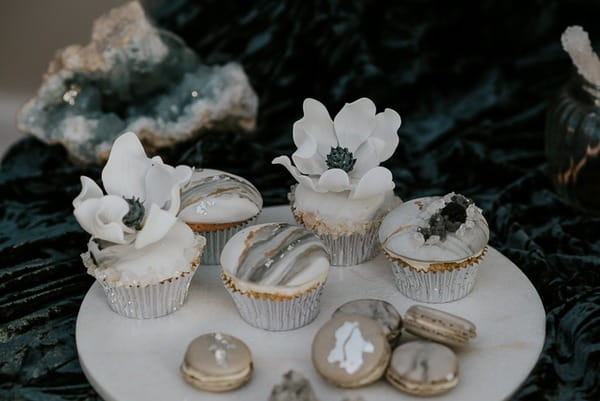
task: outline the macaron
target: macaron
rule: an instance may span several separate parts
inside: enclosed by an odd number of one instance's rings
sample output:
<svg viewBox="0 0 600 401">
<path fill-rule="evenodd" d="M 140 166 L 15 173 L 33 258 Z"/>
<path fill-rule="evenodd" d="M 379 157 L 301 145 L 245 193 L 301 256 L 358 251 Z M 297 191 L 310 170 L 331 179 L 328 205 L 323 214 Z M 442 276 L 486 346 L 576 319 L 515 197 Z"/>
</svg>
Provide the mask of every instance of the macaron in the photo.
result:
<svg viewBox="0 0 600 401">
<path fill-rule="evenodd" d="M 221 333 L 208 333 L 195 338 L 189 345 L 185 354 L 180 370 L 183 377 L 189 384 L 201 390 L 215 392 L 223 392 L 232 390 L 241 386 L 251 378 L 253 369 L 251 352 L 244 342 L 235 337 Z"/>
<path fill-rule="evenodd" d="M 471 322 L 465 319 L 449 313 L 429 307 L 418 305 L 413 305 L 406 311 L 404 319 L 404 324 L 406 331 L 420 337 L 451 346 L 462 346 L 468 343 L 471 339 L 476 337 L 476 326 Z"/>
<path fill-rule="evenodd" d="M 333 314 L 333 317 L 343 314 L 356 314 L 368 317 L 380 324 L 381 327 L 389 343 L 393 346 L 399 338 L 403 325 L 402 317 L 395 307 L 390 303 L 383 300 L 375 299 L 358 299 L 347 302 L 336 309 Z"/>
<path fill-rule="evenodd" d="M 458 384 L 459 378 L 459 369 L 457 357 L 451 349 L 443 345 L 427 341 L 413 341 L 404 344 L 395 349 L 392 355 L 390 363 L 386 373 L 386 378 L 390 384 L 401 391 L 420 396 L 431 396 L 441 394 L 450 390 Z"/>
<path fill-rule="evenodd" d="M 312 345 L 312 358 L 313 364 L 318 373 L 328 382 L 336 386 L 344 388 L 351 388 L 364 386 L 377 380 L 385 373 L 391 354 L 390 346 L 380 325 L 373 320 L 361 315 L 353 314 L 341 314 L 334 317 L 319 329 L 315 336 Z"/>
</svg>

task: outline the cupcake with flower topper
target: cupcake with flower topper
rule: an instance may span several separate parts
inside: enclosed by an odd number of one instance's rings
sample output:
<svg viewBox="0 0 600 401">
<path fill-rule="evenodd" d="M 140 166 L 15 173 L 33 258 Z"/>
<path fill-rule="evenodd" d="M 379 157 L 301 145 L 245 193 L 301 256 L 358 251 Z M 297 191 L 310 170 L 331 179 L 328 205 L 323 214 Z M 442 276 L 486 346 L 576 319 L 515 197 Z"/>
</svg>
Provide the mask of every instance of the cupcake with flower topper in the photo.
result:
<svg viewBox="0 0 600 401">
<path fill-rule="evenodd" d="M 135 133 L 128 132 L 115 139 L 108 161 L 101 174 L 105 193 L 91 178 L 81 176 L 82 191 L 73 201 L 75 217 L 84 230 L 91 234 L 87 251 L 81 256 L 89 274 L 96 278 L 105 291 L 111 309 L 121 315 L 132 318 L 153 318 L 168 314 L 178 309 L 185 301 L 191 279 L 199 261 L 205 242 L 203 237 L 195 234 L 187 225 L 178 219 L 181 189 L 190 179 L 193 170 L 187 166 L 172 167 L 164 163 L 160 157 L 148 158 Z"/>
<path fill-rule="evenodd" d="M 332 120 L 324 105 L 313 99 L 306 99 L 303 104 L 304 116 L 293 125 L 293 139 L 297 149 L 292 155 L 292 159 L 286 156 L 276 157 L 272 163 L 285 166 L 298 183 L 290 192 L 291 207 L 296 220 L 315 233 L 325 242 L 330 253 L 332 265 L 338 266 L 355 265 L 372 259 L 379 248 L 377 232 L 383 218 L 388 211 L 401 202 L 393 193 L 394 184 L 391 172 L 379 164 L 392 156 L 399 142 L 397 131 L 401 124 L 400 116 L 393 110 L 389 109 L 377 114 L 375 104 L 367 98 L 362 98 L 354 102 L 346 104 Z"/>
</svg>

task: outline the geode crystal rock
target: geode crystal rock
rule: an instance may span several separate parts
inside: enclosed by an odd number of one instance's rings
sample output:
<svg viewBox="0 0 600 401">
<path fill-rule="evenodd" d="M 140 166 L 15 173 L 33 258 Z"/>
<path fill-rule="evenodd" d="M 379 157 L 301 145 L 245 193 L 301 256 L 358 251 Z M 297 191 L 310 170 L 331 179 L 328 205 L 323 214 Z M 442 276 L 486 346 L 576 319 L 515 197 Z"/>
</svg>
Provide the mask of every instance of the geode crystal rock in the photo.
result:
<svg viewBox="0 0 600 401">
<path fill-rule="evenodd" d="M 282 383 L 274 387 L 268 401 L 319 401 L 315 394 L 310 382 L 301 373 L 291 370 L 284 374 Z"/>
<path fill-rule="evenodd" d="M 138 2 L 131 2 L 108 12 L 94 23 L 91 41 L 87 46 L 71 45 L 58 52 L 48 69 L 37 95 L 23 106 L 18 116 L 19 130 L 32 134 L 47 143 L 62 143 L 75 161 L 87 164 L 104 162 L 115 138 L 125 131 L 135 131 L 149 151 L 169 146 L 209 131 L 231 130 L 247 132 L 254 130 L 258 105 L 257 97 L 240 65 L 232 62 L 221 66 L 210 66 L 201 64 L 196 54 L 188 48 L 180 38 L 151 24 Z"/>
</svg>

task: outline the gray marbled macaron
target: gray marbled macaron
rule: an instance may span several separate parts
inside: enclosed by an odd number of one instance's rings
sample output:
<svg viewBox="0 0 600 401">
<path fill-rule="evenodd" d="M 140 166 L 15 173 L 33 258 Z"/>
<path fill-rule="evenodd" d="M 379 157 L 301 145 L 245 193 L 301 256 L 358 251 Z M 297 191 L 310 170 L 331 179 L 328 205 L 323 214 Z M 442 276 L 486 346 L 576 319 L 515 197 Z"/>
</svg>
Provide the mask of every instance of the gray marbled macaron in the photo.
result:
<svg viewBox="0 0 600 401">
<path fill-rule="evenodd" d="M 451 346 L 463 346 L 476 336 L 476 327 L 472 322 L 452 314 L 432 308 L 419 305 L 413 305 L 406 311 L 404 321 L 406 330 L 414 335 Z"/>
<path fill-rule="evenodd" d="M 199 336 L 190 343 L 185 354 L 180 370 L 184 379 L 193 386 L 201 390 L 216 392 L 230 391 L 239 387 L 248 381 L 251 377 L 253 369 L 251 353 L 245 343 L 235 337 L 220 333 L 210 333 Z"/>
<path fill-rule="evenodd" d="M 358 299 L 347 302 L 336 309 L 332 316 L 335 317 L 341 314 L 356 314 L 368 317 L 379 323 L 388 341 L 392 346 L 396 343 L 400 336 L 403 325 L 402 317 L 393 305 L 383 300 L 375 299 Z"/>
<path fill-rule="evenodd" d="M 451 349 L 443 345 L 426 341 L 413 341 L 404 344 L 395 349 L 386 373 L 386 378 L 395 388 L 408 393 L 420 396 L 431 396 L 441 394 L 450 390 L 458 384 L 459 378 L 459 369 L 457 357 Z"/>
<path fill-rule="evenodd" d="M 345 388 L 360 387 L 371 383 L 379 379 L 384 373 L 387 367 L 391 353 L 389 344 L 379 324 L 373 320 L 361 315 L 340 314 L 322 326 L 315 336 L 312 346 L 312 358 L 313 364 L 318 373 L 327 381 L 336 386 Z"/>
</svg>

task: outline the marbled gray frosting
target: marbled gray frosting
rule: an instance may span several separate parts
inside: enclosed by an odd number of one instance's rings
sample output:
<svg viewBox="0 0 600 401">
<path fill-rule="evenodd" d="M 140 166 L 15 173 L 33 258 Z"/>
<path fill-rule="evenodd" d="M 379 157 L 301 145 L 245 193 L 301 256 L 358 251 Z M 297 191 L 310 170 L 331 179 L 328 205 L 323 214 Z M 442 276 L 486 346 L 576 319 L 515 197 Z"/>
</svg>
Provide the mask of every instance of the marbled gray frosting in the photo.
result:
<svg viewBox="0 0 600 401">
<path fill-rule="evenodd" d="M 316 235 L 302 227 L 285 223 L 274 223 L 248 227 L 237 234 L 230 240 L 224 249 L 221 261 L 225 272 L 242 281 L 263 285 L 274 286 L 292 286 L 301 285 L 321 277 L 327 270 L 329 257 L 324 245 Z"/>
<path fill-rule="evenodd" d="M 238 176 L 217 170 L 205 169 L 195 170 L 190 181 L 183 189 L 181 195 L 180 217 L 185 221 L 196 221 L 203 216 L 214 218 L 209 222 L 215 223 L 221 220 L 228 222 L 245 220 L 255 216 L 262 207 L 262 197 L 259 191 L 248 181 Z"/>
<path fill-rule="evenodd" d="M 333 314 L 334 317 L 340 314 L 356 314 L 368 317 L 378 322 L 382 328 L 389 342 L 391 342 L 399 335 L 402 328 L 402 318 L 399 313 L 393 305 L 385 301 L 376 299 L 358 299 L 346 303 L 337 308 Z"/>
</svg>

